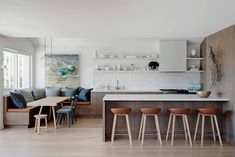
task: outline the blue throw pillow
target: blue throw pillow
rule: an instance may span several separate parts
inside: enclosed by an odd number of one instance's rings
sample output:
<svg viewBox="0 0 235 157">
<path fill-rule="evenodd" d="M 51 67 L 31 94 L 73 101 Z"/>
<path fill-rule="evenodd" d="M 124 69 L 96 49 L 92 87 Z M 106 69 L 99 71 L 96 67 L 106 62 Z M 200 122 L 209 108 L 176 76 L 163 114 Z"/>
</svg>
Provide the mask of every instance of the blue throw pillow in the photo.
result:
<svg viewBox="0 0 235 157">
<path fill-rule="evenodd" d="M 27 104 L 24 98 L 21 94 L 15 93 L 10 92 L 10 97 L 15 107 L 20 108 L 26 108 Z"/>
<path fill-rule="evenodd" d="M 89 89 L 81 88 L 79 93 L 78 96 L 79 100 L 84 101 L 90 101 L 91 90 L 93 89 Z"/>
<path fill-rule="evenodd" d="M 45 89 L 47 98 L 49 96 L 59 96 L 60 94 L 61 88 L 55 87 L 46 87 Z"/>
<path fill-rule="evenodd" d="M 75 90 L 74 96 L 75 95 L 79 95 L 79 93 L 82 88 L 81 87 L 77 87 Z"/>
<path fill-rule="evenodd" d="M 65 96 L 70 97 L 70 96 L 74 96 L 76 91 L 76 89 L 72 88 L 66 87 Z"/>
</svg>

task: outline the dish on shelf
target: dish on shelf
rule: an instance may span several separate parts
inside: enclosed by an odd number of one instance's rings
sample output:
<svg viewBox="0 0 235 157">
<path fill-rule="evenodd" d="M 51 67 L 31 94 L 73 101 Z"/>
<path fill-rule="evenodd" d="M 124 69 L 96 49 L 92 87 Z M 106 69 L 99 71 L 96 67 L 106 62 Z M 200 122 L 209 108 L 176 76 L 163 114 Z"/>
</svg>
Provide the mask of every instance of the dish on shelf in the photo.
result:
<svg viewBox="0 0 235 157">
<path fill-rule="evenodd" d="M 192 55 L 187 58 L 189 59 L 200 59 L 202 57 L 198 56 L 192 56 Z"/>
<path fill-rule="evenodd" d="M 199 68 L 190 68 L 189 71 L 199 71 Z"/>
<path fill-rule="evenodd" d="M 137 56 L 129 55 L 127 55 L 126 58 L 137 58 Z"/>
<path fill-rule="evenodd" d="M 96 57 L 101 58 L 108 58 L 108 56 L 106 55 L 99 55 Z"/>
<path fill-rule="evenodd" d="M 96 65 L 95 68 L 97 70 L 102 70 L 100 65 Z"/>
<path fill-rule="evenodd" d="M 125 58 L 127 56 L 123 55 L 117 55 L 118 58 Z"/>
<path fill-rule="evenodd" d="M 198 90 L 197 95 L 202 98 L 206 98 L 210 96 L 211 92 L 212 91 L 199 91 Z"/>
</svg>

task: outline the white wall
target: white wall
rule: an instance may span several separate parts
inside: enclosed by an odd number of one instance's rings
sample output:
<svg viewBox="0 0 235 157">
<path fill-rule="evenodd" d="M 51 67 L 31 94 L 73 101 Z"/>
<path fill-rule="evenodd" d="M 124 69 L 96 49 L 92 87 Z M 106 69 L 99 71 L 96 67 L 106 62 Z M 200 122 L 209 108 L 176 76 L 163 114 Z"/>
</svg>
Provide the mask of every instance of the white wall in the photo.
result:
<svg viewBox="0 0 235 157">
<path fill-rule="evenodd" d="M 5 47 L 18 50 L 19 51 L 27 52 L 33 54 L 34 54 L 34 46 L 32 42 L 29 38 L 22 38 L 18 37 L 20 38 L 4 38 L 2 45 Z"/>
<path fill-rule="evenodd" d="M 124 72 L 120 73 L 98 73 L 94 72 L 95 66 L 103 64 L 123 64 L 128 65 L 135 64 L 136 66 L 143 65 L 147 66 L 149 62 L 148 60 L 141 61 L 123 60 L 95 60 L 94 55 L 95 51 L 106 54 L 124 54 L 128 55 L 135 54 L 140 54 L 144 55 L 153 54 L 159 54 L 159 40 L 151 38 L 143 38 L 107 39 L 96 39 L 90 40 L 86 39 L 78 39 L 74 38 L 70 39 L 55 38 L 53 41 L 53 54 L 74 53 L 78 53 L 80 56 L 80 85 L 86 88 L 95 87 L 99 84 L 107 85 L 108 84 L 112 86 L 116 85 L 116 79 L 120 80 L 120 85 L 125 85 L 127 89 L 142 90 L 152 90 L 162 88 L 187 88 L 187 84 L 192 82 L 196 83 L 200 82 L 200 73 L 128 73 Z M 36 50 L 35 58 L 36 62 L 36 76 L 35 87 L 44 87 L 44 59 L 39 59 L 44 56 L 45 51 L 43 46 L 38 46 Z M 48 48 L 50 54 L 50 45 Z"/>
<path fill-rule="evenodd" d="M 0 129 L 4 128 L 3 121 L 3 98 L 2 100 L 3 96 L 3 89 L 2 91 L 3 87 L 3 79 L 2 81 L 3 72 L 0 66 Z M 0 37 L 0 64 L 1 66 L 3 62 L 2 58 L 3 60 L 2 46 L 3 42 L 3 38 L 1 37 Z"/>
</svg>

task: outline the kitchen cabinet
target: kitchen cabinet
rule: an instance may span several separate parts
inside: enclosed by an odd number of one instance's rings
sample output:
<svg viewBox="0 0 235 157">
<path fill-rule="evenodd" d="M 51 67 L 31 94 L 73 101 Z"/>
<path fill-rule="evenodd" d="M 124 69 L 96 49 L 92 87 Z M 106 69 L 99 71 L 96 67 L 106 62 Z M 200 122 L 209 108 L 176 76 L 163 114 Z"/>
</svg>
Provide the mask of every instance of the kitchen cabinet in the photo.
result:
<svg viewBox="0 0 235 157">
<path fill-rule="evenodd" d="M 187 69 L 187 65 L 186 61 L 187 55 L 187 41 L 185 40 L 161 40 L 160 43 L 160 52 L 159 61 L 160 65 L 159 67 L 159 71 L 166 72 L 185 72 Z"/>
<path fill-rule="evenodd" d="M 103 113 L 103 97 L 107 94 L 162 94 L 162 92 L 156 91 L 157 92 L 151 91 L 153 92 L 148 92 L 144 91 L 144 92 L 122 91 L 92 91 L 91 94 L 91 105 L 87 106 L 84 106 L 83 111 L 80 111 L 79 115 L 84 116 L 98 117 L 102 117 Z"/>
</svg>

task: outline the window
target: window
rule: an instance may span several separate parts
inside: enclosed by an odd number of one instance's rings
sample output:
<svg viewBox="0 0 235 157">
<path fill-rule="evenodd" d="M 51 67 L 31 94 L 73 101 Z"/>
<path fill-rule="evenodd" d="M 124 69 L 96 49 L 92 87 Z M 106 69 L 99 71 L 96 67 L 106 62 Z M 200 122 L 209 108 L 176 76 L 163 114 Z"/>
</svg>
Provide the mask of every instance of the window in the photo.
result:
<svg viewBox="0 0 235 157">
<path fill-rule="evenodd" d="M 5 68 L 4 69 L 4 89 L 6 90 L 17 89 L 21 89 L 30 88 L 31 84 L 31 55 L 17 51 L 9 49 L 4 49 L 3 54 L 3 63 Z"/>
</svg>

